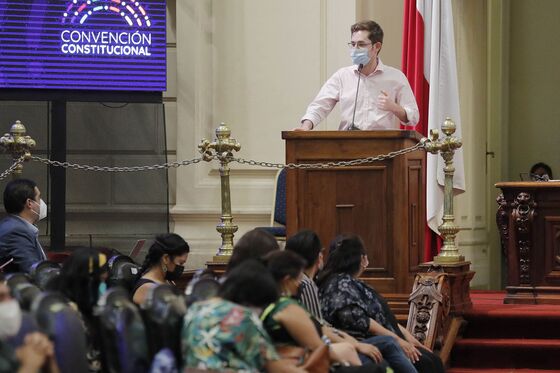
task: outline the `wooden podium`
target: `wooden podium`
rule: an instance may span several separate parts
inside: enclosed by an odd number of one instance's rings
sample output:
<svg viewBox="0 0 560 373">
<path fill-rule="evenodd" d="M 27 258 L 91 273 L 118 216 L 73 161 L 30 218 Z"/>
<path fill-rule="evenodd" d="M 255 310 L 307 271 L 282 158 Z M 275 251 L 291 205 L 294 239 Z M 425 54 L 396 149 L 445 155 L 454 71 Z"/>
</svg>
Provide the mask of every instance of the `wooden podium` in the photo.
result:
<svg viewBox="0 0 560 373">
<path fill-rule="evenodd" d="M 507 261 L 507 281 L 505 303 L 537 303 L 560 304 L 560 182 L 502 182 L 495 185 L 503 191 L 497 200 L 499 206 L 497 212 L 496 219 L 501 238 L 502 249 Z"/>
<path fill-rule="evenodd" d="M 325 247 L 340 233 L 355 233 L 363 238 L 368 254 L 370 265 L 362 277 L 382 293 L 410 293 L 418 266 L 423 260 L 425 221 L 425 165 L 426 154 L 422 149 L 390 159 L 357 166 L 322 169 L 305 169 L 289 170 L 287 174 L 287 235 L 291 235 L 304 228 L 316 231 Z M 297 131 L 283 132 L 282 137 L 286 142 L 286 163 L 319 163 L 348 160 L 380 155 L 410 147 L 416 144 L 422 137 L 417 132 L 411 131 L 388 130 L 384 131 L 317 131 L 301 132 Z"/>
</svg>

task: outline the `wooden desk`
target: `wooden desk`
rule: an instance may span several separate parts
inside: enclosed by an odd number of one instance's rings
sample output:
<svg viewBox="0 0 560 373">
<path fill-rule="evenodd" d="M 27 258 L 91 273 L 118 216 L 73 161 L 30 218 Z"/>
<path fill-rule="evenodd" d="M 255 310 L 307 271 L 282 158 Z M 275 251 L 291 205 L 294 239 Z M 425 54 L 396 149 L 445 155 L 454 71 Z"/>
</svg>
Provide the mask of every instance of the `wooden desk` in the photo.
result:
<svg viewBox="0 0 560 373">
<path fill-rule="evenodd" d="M 496 219 L 501 238 L 502 250 L 507 262 L 507 294 L 503 303 L 537 303 L 560 304 L 560 182 L 502 182 L 495 185 L 502 190 L 502 194 L 497 198 L 498 208 Z"/>
</svg>

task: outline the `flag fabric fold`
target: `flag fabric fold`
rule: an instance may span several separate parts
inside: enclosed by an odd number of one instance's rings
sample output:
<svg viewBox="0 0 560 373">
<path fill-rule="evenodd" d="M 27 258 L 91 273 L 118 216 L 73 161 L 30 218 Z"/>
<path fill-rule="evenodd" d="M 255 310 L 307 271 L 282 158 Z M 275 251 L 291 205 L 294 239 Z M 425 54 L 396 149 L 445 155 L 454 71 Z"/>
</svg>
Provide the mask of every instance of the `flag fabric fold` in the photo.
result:
<svg viewBox="0 0 560 373">
<path fill-rule="evenodd" d="M 418 103 L 420 114 L 420 121 L 416 128 L 422 135 L 428 136 L 430 129 L 440 129 L 446 117 L 450 117 L 456 124 L 457 129 L 454 135 L 461 138 L 461 124 L 456 60 L 451 0 L 405 0 L 402 64 L 403 71 L 408 78 Z M 442 221 L 443 209 L 444 162 L 440 155 L 427 154 L 426 199 L 427 225 L 425 243 L 425 260 L 431 260 L 434 254 L 432 231 L 439 235 L 438 228 Z M 454 163 L 455 170 L 454 179 L 454 194 L 462 193 L 465 189 L 463 155 L 462 148 L 455 152 Z M 440 138 L 444 135 L 440 132 Z"/>
</svg>

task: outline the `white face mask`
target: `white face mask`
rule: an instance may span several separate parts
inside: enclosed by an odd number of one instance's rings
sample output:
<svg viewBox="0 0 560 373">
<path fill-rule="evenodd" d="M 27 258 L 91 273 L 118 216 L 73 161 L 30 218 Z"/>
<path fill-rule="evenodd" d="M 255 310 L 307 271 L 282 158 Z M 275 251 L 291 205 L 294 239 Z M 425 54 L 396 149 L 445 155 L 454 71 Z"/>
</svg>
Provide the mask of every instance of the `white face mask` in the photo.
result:
<svg viewBox="0 0 560 373">
<path fill-rule="evenodd" d="M 3 302 L 0 302 L 0 340 L 3 340 L 9 337 L 16 335 L 19 330 L 21 326 L 22 318 L 22 314 L 18 302 L 14 299 Z"/>
<path fill-rule="evenodd" d="M 39 221 L 47 217 L 47 206 L 45 202 L 41 199 L 39 203 L 33 200 L 34 203 L 39 204 L 39 213 L 35 212 L 37 211 L 32 210 L 34 213 L 38 215 L 38 219 Z"/>
</svg>

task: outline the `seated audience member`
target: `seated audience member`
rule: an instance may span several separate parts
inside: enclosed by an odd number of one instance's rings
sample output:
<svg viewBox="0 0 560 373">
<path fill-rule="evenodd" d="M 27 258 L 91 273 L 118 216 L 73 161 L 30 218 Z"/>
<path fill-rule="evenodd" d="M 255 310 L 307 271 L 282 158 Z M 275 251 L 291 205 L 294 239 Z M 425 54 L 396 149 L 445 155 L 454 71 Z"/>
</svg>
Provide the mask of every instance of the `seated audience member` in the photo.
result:
<svg viewBox="0 0 560 373">
<path fill-rule="evenodd" d="M 22 312 L 17 301 L 11 297 L 9 288 L 5 282 L 3 277 L 0 273 L 0 372 L 14 372 L 23 373 L 46 372 L 55 373 L 59 371 L 54 356 L 54 346 L 44 334 L 36 332 L 29 333 L 25 335 L 23 342 L 14 347 L 8 340 L 16 335 L 19 331 L 21 327 L 23 318 Z"/>
<path fill-rule="evenodd" d="M 303 230 L 288 239 L 286 243 L 286 250 L 294 252 L 303 257 L 309 265 L 304 270 L 304 276 L 298 294 L 298 300 L 313 316 L 323 324 L 323 332 L 334 342 L 338 342 L 345 341 L 351 343 L 358 352 L 361 362 L 365 363 L 371 360 L 383 364 L 381 360 L 385 359 L 390 365 L 393 360 L 398 367 L 400 361 L 407 358 L 393 338 L 389 336 L 375 336 L 361 342 L 343 331 L 332 328 L 323 318 L 317 286 L 313 280 L 318 272 L 323 266 L 323 250 L 321 242 L 316 233 L 310 230 Z M 415 371 L 411 363 L 407 361 L 405 364 L 411 371 Z"/>
<path fill-rule="evenodd" d="M 253 372 L 262 371 L 274 372 L 289 371 L 297 372 L 301 370 L 281 360 L 257 316 L 264 307 L 277 299 L 278 295 L 274 279 L 261 263 L 249 259 L 232 269 L 221 287 L 218 297 L 194 303 L 188 310 L 184 318 L 182 333 L 183 358 L 186 368 L 194 368 L 220 371 L 229 370 L 235 371 L 240 370 Z"/>
<path fill-rule="evenodd" d="M 310 230 L 303 230 L 294 235 L 287 240 L 285 248 L 286 250 L 294 252 L 302 257 L 306 262 L 307 266 L 304 270 L 300 288 L 298 294 L 298 301 L 318 320 L 322 321 L 321 307 L 319 302 L 318 293 L 318 289 L 314 281 L 315 276 L 323 266 L 323 249 L 319 238 L 316 233 Z"/>
<path fill-rule="evenodd" d="M 329 355 L 331 361 L 349 365 L 360 366 L 361 362 L 354 347 L 350 344 L 343 342 L 331 343 L 329 339 L 323 335 L 321 324 L 295 300 L 291 298 L 297 294 L 301 283 L 305 261 L 298 255 L 290 251 L 279 251 L 268 254 L 265 259 L 268 267 L 275 280 L 281 295 L 277 301 L 266 308 L 261 315 L 263 325 L 279 350 L 291 347 L 300 347 L 309 351 L 313 351 L 325 343 L 329 344 Z"/>
<path fill-rule="evenodd" d="M 369 264 L 362 240 L 357 236 L 338 236 L 331 246 L 326 264 L 318 279 L 319 291 L 323 314 L 326 320 L 336 327 L 344 330 L 359 339 L 366 339 L 378 335 L 391 336 L 396 340 L 406 356 L 413 362 L 416 369 L 420 372 L 444 372 L 441 360 L 428 349 L 421 344 L 411 333 L 399 324 L 384 298 L 371 287 L 358 278 Z M 406 365 L 407 360 L 388 362 L 395 371 L 415 371 L 411 367 Z"/>
<path fill-rule="evenodd" d="M 85 329 L 87 340 L 89 372 L 102 372 L 100 346 L 100 337 L 98 333 L 97 319 L 94 316 L 94 309 L 100 296 L 103 294 L 107 287 L 105 282 L 108 276 L 108 272 L 107 257 L 96 249 L 83 247 L 74 250 L 66 260 L 62 266 L 59 276 L 53 279 L 49 286 L 49 290 L 57 290 L 69 299 L 72 306 L 76 307 L 81 314 Z"/>
<path fill-rule="evenodd" d="M 227 267 L 227 272 L 228 272 L 244 261 L 251 258 L 254 259 L 260 259 L 270 252 L 277 250 L 280 250 L 278 243 L 273 235 L 264 230 L 258 228 L 247 232 L 239 239 L 235 245 Z"/>
<path fill-rule="evenodd" d="M 8 215 L 0 222 L 0 265 L 12 260 L 2 271 L 7 272 L 22 272 L 29 273 L 33 264 L 47 258 L 38 239 L 39 231 L 35 224 L 47 215 L 47 207 L 35 182 L 27 179 L 15 179 L 6 185 L 3 196 L 4 206 Z"/>
<path fill-rule="evenodd" d="M 165 233 L 157 236 L 154 242 L 149 249 L 139 273 L 139 278 L 132 292 L 133 296 L 133 302 L 139 305 L 144 302 L 148 294 L 149 290 L 158 284 L 174 284 L 181 276 L 184 271 L 184 264 L 186 263 L 190 249 L 188 243 L 179 235 L 172 233 Z"/>
<path fill-rule="evenodd" d="M 530 176 L 532 181 L 546 181 L 553 180 L 552 170 L 551 169 L 549 165 L 548 165 L 544 163 L 540 162 L 533 165 L 530 170 Z"/>
</svg>

